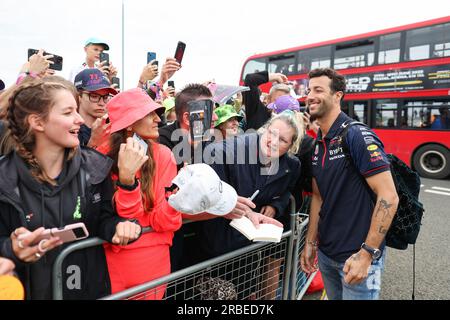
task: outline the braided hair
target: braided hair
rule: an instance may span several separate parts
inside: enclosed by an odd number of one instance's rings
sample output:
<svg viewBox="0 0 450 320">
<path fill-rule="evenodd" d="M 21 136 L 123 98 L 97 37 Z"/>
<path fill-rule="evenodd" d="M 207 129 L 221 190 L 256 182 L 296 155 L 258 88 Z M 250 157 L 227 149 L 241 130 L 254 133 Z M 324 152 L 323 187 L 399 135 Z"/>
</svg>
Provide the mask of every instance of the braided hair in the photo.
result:
<svg viewBox="0 0 450 320">
<path fill-rule="evenodd" d="M 10 136 L 14 143 L 16 153 L 29 165 L 32 176 L 41 182 L 47 182 L 55 186 L 55 181 L 46 174 L 40 166 L 38 161 L 32 152 L 36 142 L 36 138 L 28 122 L 29 115 L 33 114 L 38 115 L 43 121 L 47 119 L 54 104 L 54 93 L 58 90 L 67 90 L 71 92 L 71 89 L 61 82 L 52 82 L 40 80 L 35 80 L 26 83 L 18 87 L 10 97 L 6 117 Z M 74 148 L 69 154 L 69 159 L 76 153 Z"/>
</svg>

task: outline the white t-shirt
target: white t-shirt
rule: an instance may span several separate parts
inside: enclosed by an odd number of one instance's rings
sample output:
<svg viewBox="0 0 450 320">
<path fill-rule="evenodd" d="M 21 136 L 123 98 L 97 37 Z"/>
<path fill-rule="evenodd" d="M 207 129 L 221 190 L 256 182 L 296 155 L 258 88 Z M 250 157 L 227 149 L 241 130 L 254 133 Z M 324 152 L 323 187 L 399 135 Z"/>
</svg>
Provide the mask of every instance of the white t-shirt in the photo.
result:
<svg viewBox="0 0 450 320">
<path fill-rule="evenodd" d="M 85 69 L 91 68 L 86 64 L 88 63 L 85 62 L 78 66 L 73 68 L 70 72 L 68 80 L 74 83 L 75 78 L 77 74 Z"/>
</svg>

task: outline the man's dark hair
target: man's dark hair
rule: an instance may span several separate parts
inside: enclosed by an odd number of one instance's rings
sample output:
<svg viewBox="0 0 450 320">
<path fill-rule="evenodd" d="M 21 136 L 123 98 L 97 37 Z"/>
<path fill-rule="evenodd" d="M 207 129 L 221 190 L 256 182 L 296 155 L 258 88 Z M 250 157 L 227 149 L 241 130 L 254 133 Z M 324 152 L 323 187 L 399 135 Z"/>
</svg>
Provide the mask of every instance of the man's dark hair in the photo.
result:
<svg viewBox="0 0 450 320">
<path fill-rule="evenodd" d="M 325 76 L 329 78 L 331 80 L 330 87 L 333 93 L 340 91 L 342 91 L 344 95 L 343 94 L 342 100 L 344 96 L 346 91 L 346 82 L 344 76 L 337 72 L 333 69 L 329 68 L 317 68 L 312 70 L 311 70 L 308 75 L 309 79 L 311 79 L 317 77 Z"/>
<path fill-rule="evenodd" d="M 206 86 L 199 84 L 189 84 L 180 92 L 176 95 L 175 100 L 175 108 L 177 119 L 180 123 L 182 119 L 183 113 L 189 112 L 188 107 L 189 109 L 188 102 L 189 102 L 194 100 L 201 96 L 206 97 L 212 97 L 211 91 Z"/>
</svg>

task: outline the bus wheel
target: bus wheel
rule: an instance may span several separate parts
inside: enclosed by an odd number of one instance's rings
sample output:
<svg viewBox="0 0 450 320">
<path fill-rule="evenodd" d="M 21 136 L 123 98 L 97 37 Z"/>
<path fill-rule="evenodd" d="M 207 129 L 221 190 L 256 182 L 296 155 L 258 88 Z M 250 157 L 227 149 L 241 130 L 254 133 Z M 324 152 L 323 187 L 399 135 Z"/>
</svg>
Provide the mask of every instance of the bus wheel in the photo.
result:
<svg viewBox="0 0 450 320">
<path fill-rule="evenodd" d="M 415 170 L 419 173 L 419 175 L 425 178 L 438 179 L 442 179 L 447 177 L 450 173 L 450 153 L 448 149 L 442 146 L 433 144 L 421 147 L 414 156 L 413 162 Z"/>
</svg>

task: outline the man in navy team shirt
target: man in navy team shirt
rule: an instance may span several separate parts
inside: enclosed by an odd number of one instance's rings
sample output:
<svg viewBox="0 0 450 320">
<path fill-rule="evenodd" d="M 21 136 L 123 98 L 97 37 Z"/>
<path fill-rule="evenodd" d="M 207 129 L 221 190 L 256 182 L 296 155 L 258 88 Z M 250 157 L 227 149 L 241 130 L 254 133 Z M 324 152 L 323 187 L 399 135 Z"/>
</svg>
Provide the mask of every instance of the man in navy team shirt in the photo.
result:
<svg viewBox="0 0 450 320">
<path fill-rule="evenodd" d="M 354 125 L 349 128 L 346 139 L 351 158 L 355 165 L 351 165 L 345 155 L 341 133 L 350 119 L 340 108 L 340 102 L 345 94 L 345 78 L 332 69 L 313 69 L 309 74 L 310 80 L 306 102 L 309 107 L 311 117 L 317 119 L 320 126 L 316 144 L 312 154 L 313 180 L 313 196 L 311 206 L 309 226 L 304 249 L 301 258 L 302 269 L 308 273 L 316 270 L 315 261 L 317 256 L 326 291 L 329 299 L 378 299 L 385 256 L 384 239 L 397 209 L 398 198 L 387 158 L 380 140 L 370 129 L 360 125 Z"/>
</svg>

